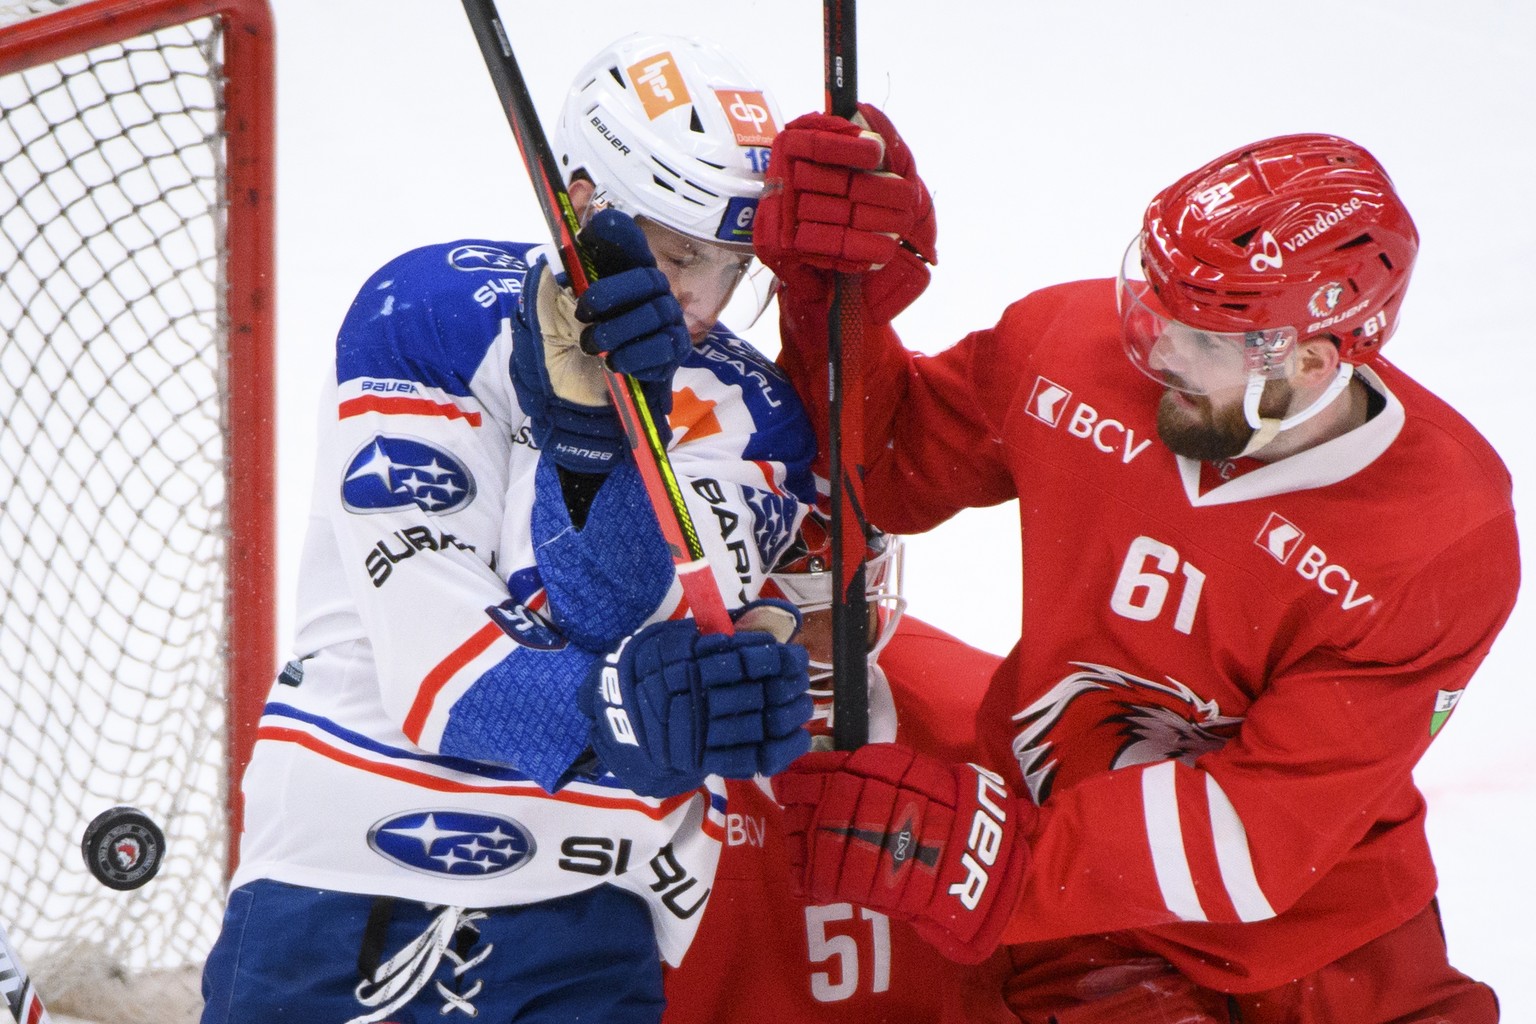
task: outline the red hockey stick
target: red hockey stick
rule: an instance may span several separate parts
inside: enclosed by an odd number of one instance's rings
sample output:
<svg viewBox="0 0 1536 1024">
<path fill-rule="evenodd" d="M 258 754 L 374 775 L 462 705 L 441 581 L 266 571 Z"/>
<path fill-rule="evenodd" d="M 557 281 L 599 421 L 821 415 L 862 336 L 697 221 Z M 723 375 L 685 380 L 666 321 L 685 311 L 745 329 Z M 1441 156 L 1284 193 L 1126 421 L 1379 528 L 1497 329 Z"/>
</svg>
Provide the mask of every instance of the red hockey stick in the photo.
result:
<svg viewBox="0 0 1536 1024">
<path fill-rule="evenodd" d="M 608 389 L 670 552 L 683 592 L 683 600 L 703 632 L 729 634 L 734 630 L 665 448 L 638 382 L 605 369 Z M 488 70 L 507 115 L 524 162 L 575 293 L 579 296 L 598 275 L 595 266 L 576 240 L 580 227 L 553 153 L 541 125 L 493 0 L 462 0 Z"/>
</svg>

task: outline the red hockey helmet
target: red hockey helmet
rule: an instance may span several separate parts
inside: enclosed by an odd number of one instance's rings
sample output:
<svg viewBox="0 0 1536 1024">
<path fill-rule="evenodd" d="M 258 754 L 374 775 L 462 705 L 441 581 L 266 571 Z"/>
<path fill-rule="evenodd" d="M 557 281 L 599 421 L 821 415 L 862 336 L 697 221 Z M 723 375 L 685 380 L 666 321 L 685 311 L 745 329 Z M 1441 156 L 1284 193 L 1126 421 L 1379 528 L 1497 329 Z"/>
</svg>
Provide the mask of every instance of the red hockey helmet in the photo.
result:
<svg viewBox="0 0 1536 1024">
<path fill-rule="evenodd" d="M 1146 338 L 1147 326 L 1161 316 L 1204 332 L 1247 339 L 1250 363 L 1277 366 L 1293 343 L 1319 335 L 1333 335 L 1345 364 L 1369 361 L 1394 331 L 1417 251 L 1417 232 L 1388 175 L 1370 153 L 1345 139 L 1321 134 L 1297 134 L 1265 140 L 1224 155 L 1162 190 L 1147 208 L 1139 241 L 1140 272 L 1151 292 L 1122 289 L 1122 314 L 1126 316 L 1128 350 L 1140 367 L 1155 338 Z M 1139 306 L 1137 319 L 1127 314 L 1125 306 Z"/>
<path fill-rule="evenodd" d="M 811 508 L 793 541 L 768 575 L 761 593 L 763 597 L 781 598 L 797 606 L 805 616 L 831 608 L 833 600 L 831 519 L 819 508 Z M 866 548 L 866 594 L 877 621 L 872 626 L 868 659 L 873 663 L 892 636 L 907 603 L 901 593 L 901 538 L 871 529 Z M 826 679 L 832 674 L 830 652 L 810 650 L 811 643 L 806 641 L 811 654 L 810 678 L 813 682 Z"/>
</svg>

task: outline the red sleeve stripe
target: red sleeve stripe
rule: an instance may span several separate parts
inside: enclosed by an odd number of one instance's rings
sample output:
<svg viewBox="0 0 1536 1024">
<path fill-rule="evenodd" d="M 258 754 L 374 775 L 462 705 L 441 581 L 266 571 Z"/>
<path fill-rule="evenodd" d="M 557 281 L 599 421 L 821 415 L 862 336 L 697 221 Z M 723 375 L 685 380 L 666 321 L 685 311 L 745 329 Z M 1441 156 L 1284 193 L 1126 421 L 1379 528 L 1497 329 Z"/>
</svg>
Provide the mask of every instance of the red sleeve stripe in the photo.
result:
<svg viewBox="0 0 1536 1024">
<path fill-rule="evenodd" d="M 338 419 L 342 419 L 374 412 L 390 415 L 412 415 L 433 416 L 451 419 L 464 419 L 470 426 L 479 427 L 483 419 L 479 412 L 466 411 L 450 403 L 438 403 L 425 398 L 392 397 L 367 395 L 340 402 Z"/>
<path fill-rule="evenodd" d="M 347 766 L 437 792 L 454 793 L 493 794 L 534 799 L 544 799 L 596 808 L 637 812 L 655 820 L 663 819 L 679 806 L 693 798 L 698 790 L 668 798 L 655 807 L 632 795 L 611 797 L 564 788 L 557 794 L 549 794 L 534 783 L 500 785 L 466 784 L 391 763 L 384 763 L 341 750 L 310 734 L 291 728 L 263 725 L 258 730 L 258 739 L 274 742 L 289 742 Z M 710 823 L 706 821 L 700 826 L 710 833 Z M 714 830 L 723 835 L 719 825 L 715 823 Z"/>
<path fill-rule="evenodd" d="M 753 460 L 763 476 L 767 488 L 773 493 L 781 496 L 785 493 L 783 489 L 776 481 L 776 464 L 765 460 Z"/>
<path fill-rule="evenodd" d="M 495 623 L 488 623 L 452 652 L 428 673 L 419 689 L 403 726 L 403 733 L 415 743 L 420 744 L 423 730 L 437 696 L 458 671 L 463 668 L 505 634 Z"/>
</svg>

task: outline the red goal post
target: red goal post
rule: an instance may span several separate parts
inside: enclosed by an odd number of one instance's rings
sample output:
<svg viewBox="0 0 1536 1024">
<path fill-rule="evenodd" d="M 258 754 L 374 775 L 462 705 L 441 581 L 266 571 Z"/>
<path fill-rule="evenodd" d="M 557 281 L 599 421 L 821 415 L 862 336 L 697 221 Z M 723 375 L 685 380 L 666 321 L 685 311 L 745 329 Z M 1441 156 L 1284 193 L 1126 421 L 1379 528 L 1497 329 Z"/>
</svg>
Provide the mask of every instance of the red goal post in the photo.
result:
<svg viewBox="0 0 1536 1024">
<path fill-rule="evenodd" d="M 268 0 L 0 0 L 0 379 L 0 697 L 14 710 L 0 731 L 0 911 L 20 944 L 66 941 L 73 918 L 105 952 L 135 972 L 177 966 L 143 950 L 164 949 L 201 962 L 222 911 L 222 886 L 238 857 L 240 781 L 275 668 L 273 46 Z M 161 876 L 130 895 L 80 884 L 80 834 L 92 815 L 112 802 L 136 804 L 165 826 L 170 846 Z M 207 797 L 221 805 L 201 837 L 180 835 L 178 818 L 198 802 L 178 785 L 216 778 Z M 155 733 L 210 687 L 218 693 L 184 739 Z M 178 890 L 211 861 L 218 889 L 212 908 L 207 888 Z M 74 699 L 101 682 L 121 689 Z M 144 782 L 169 761 L 172 777 Z M 160 924 L 159 914 L 201 918 Z"/>
</svg>

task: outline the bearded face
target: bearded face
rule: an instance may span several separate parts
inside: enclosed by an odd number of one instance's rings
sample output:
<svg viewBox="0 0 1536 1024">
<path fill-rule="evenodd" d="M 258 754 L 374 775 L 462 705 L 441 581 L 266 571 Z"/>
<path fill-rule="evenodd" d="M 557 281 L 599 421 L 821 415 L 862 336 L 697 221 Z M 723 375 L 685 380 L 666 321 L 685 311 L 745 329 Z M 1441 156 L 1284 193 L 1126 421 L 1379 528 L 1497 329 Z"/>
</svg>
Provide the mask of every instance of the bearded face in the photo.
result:
<svg viewBox="0 0 1536 1024">
<path fill-rule="evenodd" d="M 1179 390 L 1177 381 L 1167 380 L 1170 385 L 1160 400 L 1157 419 L 1158 434 L 1167 447 L 1178 455 L 1201 461 L 1215 462 L 1239 456 L 1255 431 L 1247 422 L 1243 409 L 1243 388 L 1226 389 L 1208 394 L 1192 394 Z M 1269 380 L 1266 384 L 1260 400 L 1259 414 L 1264 418 L 1282 418 L 1291 403 L 1292 387 L 1283 380 Z"/>
</svg>

